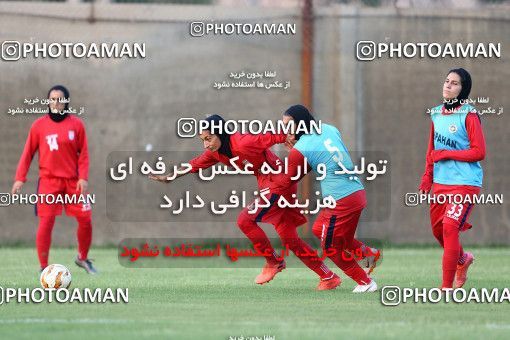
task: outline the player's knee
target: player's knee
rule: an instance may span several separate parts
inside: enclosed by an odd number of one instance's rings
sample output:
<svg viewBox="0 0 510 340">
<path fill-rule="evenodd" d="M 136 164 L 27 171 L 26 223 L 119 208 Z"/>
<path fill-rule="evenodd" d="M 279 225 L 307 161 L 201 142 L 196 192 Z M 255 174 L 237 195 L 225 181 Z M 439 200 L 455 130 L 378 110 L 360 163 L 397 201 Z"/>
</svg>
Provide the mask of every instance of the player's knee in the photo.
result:
<svg viewBox="0 0 510 340">
<path fill-rule="evenodd" d="M 55 216 L 51 215 L 49 216 L 39 216 L 40 221 L 48 222 L 55 221 Z"/>
<path fill-rule="evenodd" d="M 80 217 L 76 217 L 77 220 L 80 228 L 92 228 L 92 224 L 91 217 L 89 216 L 84 216 Z"/>
<path fill-rule="evenodd" d="M 444 239 L 454 237 L 458 237 L 459 232 L 459 228 L 457 224 L 453 223 L 450 223 L 446 222 L 448 223 L 443 223 L 442 234 L 442 236 Z"/>
<path fill-rule="evenodd" d="M 52 228 L 55 222 L 55 216 L 40 216 L 39 219 L 39 227 L 42 228 Z"/>
<path fill-rule="evenodd" d="M 322 227 L 317 227 L 313 226 L 312 229 L 312 231 L 313 235 L 319 239 L 321 239 L 322 235 Z"/>
<path fill-rule="evenodd" d="M 439 240 L 442 239 L 443 232 L 443 228 L 442 223 L 441 224 L 437 224 L 433 226 L 432 227 L 432 232 L 435 238 Z"/>
</svg>

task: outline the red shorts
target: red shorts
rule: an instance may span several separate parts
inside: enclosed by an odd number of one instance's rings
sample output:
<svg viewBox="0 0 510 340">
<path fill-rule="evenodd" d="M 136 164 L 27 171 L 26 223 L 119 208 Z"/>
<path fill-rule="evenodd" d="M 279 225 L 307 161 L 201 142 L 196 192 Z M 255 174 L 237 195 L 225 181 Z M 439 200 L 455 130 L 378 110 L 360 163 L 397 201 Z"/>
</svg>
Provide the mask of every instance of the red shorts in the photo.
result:
<svg viewBox="0 0 510 340">
<path fill-rule="evenodd" d="M 474 204 L 468 202 L 466 203 L 459 203 L 455 202 L 448 202 L 443 204 L 435 203 L 431 203 L 430 208 L 430 216 L 432 227 L 440 223 L 444 224 L 447 223 L 455 225 L 461 232 L 471 228 L 473 226 L 468 223 L 468 219 L 473 209 Z M 446 185 L 433 183 L 432 195 L 445 195 L 449 194 L 454 195 L 459 195 L 456 197 L 471 197 L 471 201 L 473 201 L 473 196 L 478 195 L 480 191 L 479 187 L 463 185 Z"/>
<path fill-rule="evenodd" d="M 274 193 L 268 193 L 266 197 L 270 203 L 269 207 L 259 207 L 253 212 L 255 201 L 263 202 L 259 197 L 249 206 L 242 210 L 239 216 L 239 220 L 246 219 L 256 222 L 261 222 L 271 224 L 277 228 L 295 228 L 307 222 L 306 217 L 300 213 L 300 208 L 280 208 L 278 205 L 278 200 L 282 195 Z M 295 199 L 291 197 L 291 194 L 285 194 L 284 196 L 289 202 L 293 202 Z"/>
<path fill-rule="evenodd" d="M 76 190 L 78 179 L 54 178 L 39 178 L 37 190 L 37 194 L 52 194 L 56 198 L 58 194 L 62 196 L 66 195 L 70 198 L 73 197 L 78 202 L 78 198 L 79 194 Z M 66 204 L 58 203 L 49 204 L 45 202 L 38 201 L 36 208 L 36 215 L 43 217 L 62 215 L 62 206 L 65 206 L 66 215 L 80 217 L 91 217 L 91 203 L 71 203 Z"/>
<path fill-rule="evenodd" d="M 334 209 L 325 208 L 321 211 L 314 224 L 312 230 L 314 234 L 321 239 L 321 245 L 323 249 L 328 249 L 331 247 L 343 249 L 352 249 L 351 245 L 362 211 L 366 205 L 366 195 L 365 190 L 359 190 L 337 201 Z"/>
</svg>

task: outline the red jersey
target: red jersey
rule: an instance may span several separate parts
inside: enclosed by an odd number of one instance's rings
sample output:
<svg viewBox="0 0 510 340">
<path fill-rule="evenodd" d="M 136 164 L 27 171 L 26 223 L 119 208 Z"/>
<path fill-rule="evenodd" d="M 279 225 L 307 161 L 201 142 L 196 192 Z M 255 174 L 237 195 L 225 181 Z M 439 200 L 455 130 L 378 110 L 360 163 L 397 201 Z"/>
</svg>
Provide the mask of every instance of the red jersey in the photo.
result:
<svg viewBox="0 0 510 340">
<path fill-rule="evenodd" d="M 70 115 L 60 122 L 55 122 L 47 115 L 37 119 L 31 126 L 26 143 L 17 168 L 15 179 L 24 182 L 26 181 L 26 177 L 33 157 L 37 150 L 39 153 L 39 177 L 44 178 L 51 178 L 55 177 L 73 179 L 88 179 L 89 159 L 88 154 L 87 141 L 84 124 L 79 118 Z"/>
<path fill-rule="evenodd" d="M 246 162 L 251 163 L 253 167 L 254 174 L 257 178 L 259 188 L 269 188 L 272 193 L 281 194 L 286 193 L 290 188 L 282 189 L 279 183 L 285 178 L 284 174 L 271 174 L 265 175 L 260 173 L 259 171 L 264 162 L 265 162 L 275 170 L 282 161 L 269 148 L 273 145 L 285 142 L 286 138 L 285 134 L 276 135 L 272 134 L 256 134 L 258 135 L 236 133 L 230 136 L 230 147 L 233 157 L 240 157 L 235 163 L 243 170 Z M 227 165 L 231 165 L 229 156 L 221 154 L 217 151 L 214 152 L 207 150 L 200 155 L 188 162 L 193 166 L 191 172 L 196 173 L 200 169 L 208 168 L 219 162 Z"/>
</svg>

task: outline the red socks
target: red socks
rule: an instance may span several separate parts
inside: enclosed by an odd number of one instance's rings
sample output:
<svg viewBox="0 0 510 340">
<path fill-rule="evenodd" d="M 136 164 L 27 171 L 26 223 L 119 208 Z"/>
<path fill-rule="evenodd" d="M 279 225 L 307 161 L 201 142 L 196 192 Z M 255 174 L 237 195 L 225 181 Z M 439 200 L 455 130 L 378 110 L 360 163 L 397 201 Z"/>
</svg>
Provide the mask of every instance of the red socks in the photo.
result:
<svg viewBox="0 0 510 340">
<path fill-rule="evenodd" d="M 459 230 L 457 226 L 452 224 L 443 224 L 443 234 L 444 248 L 442 265 L 443 269 L 443 277 L 442 288 L 452 288 L 457 266 L 459 260 L 462 247 L 460 245 L 459 234 Z"/>
<path fill-rule="evenodd" d="M 353 239 L 351 243 L 350 247 L 348 247 L 349 250 L 353 252 L 354 252 L 358 249 L 361 249 L 362 252 L 364 252 L 366 247 L 362 242 L 354 238 Z"/>
<path fill-rule="evenodd" d="M 316 254 L 316 251 L 299 237 L 295 228 L 291 228 L 279 227 L 277 231 L 282 241 L 283 246 L 287 246 L 305 265 L 316 273 L 322 279 L 333 278 L 333 273 Z"/>
<path fill-rule="evenodd" d="M 39 220 L 39 224 L 36 236 L 36 247 L 41 268 L 45 268 L 48 264 L 49 252 L 51 244 L 52 232 L 55 221 L 55 216 L 41 217 L 40 215 Z M 78 248 L 78 252 L 80 260 L 88 259 L 87 258 L 92 239 L 92 232 L 91 217 L 77 217 L 78 225 L 77 232 Z"/>
<path fill-rule="evenodd" d="M 368 284 L 371 280 L 365 272 L 352 257 L 350 254 L 349 254 L 339 252 L 334 255 L 329 257 L 342 271 L 360 285 L 364 285 Z"/>
<path fill-rule="evenodd" d="M 272 265 L 275 265 L 279 263 L 278 257 L 264 231 L 253 221 L 249 219 L 240 217 L 238 220 L 238 225 L 240 229 L 252 243 L 257 249 L 264 253 L 270 253 L 271 255 L 265 257 L 267 262 Z"/>
<path fill-rule="evenodd" d="M 332 277 L 333 273 L 323 262 L 318 256 L 311 256 L 308 254 L 313 254 L 314 250 L 298 236 L 296 228 L 283 226 L 277 226 L 276 229 L 281 239 L 283 247 L 287 246 L 304 264 L 319 275 L 323 279 Z M 277 264 L 281 261 L 280 254 L 276 254 L 271 244 L 264 231 L 257 224 L 257 223 L 247 218 L 241 218 L 242 214 L 238 220 L 238 225 L 240 229 L 261 252 L 266 252 L 272 255 L 266 256 L 266 260 L 269 264 L 273 265 Z"/>
<path fill-rule="evenodd" d="M 90 216 L 86 217 L 76 217 L 78 224 L 77 232 L 78 250 L 78 255 L 80 260 L 84 260 L 88 258 L 88 251 L 89 251 L 92 239 L 92 230 L 91 217 Z"/>
<path fill-rule="evenodd" d="M 48 266 L 49 251 L 51 244 L 52 231 L 54 224 L 55 220 L 55 216 L 50 216 L 48 217 L 39 217 L 39 224 L 36 236 L 36 246 L 39 260 L 41 268 L 44 268 Z"/>
</svg>

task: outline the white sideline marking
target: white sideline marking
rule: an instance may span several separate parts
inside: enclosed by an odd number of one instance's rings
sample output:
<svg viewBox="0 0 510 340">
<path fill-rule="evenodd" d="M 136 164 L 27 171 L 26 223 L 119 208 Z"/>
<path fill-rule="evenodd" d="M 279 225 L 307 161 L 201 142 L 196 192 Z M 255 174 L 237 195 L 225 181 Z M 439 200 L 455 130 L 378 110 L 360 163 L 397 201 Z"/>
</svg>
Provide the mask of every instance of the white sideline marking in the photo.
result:
<svg viewBox="0 0 510 340">
<path fill-rule="evenodd" d="M 486 328 L 495 329 L 510 329 L 510 324 L 495 324 L 491 323 L 493 324 L 486 324 Z"/>
<path fill-rule="evenodd" d="M 60 319 L 38 318 L 19 318 L 17 319 L 0 319 L 0 324 L 30 323 L 50 323 L 59 324 L 63 323 L 72 324 L 124 324 L 133 322 L 141 320 L 116 319 L 92 319 L 88 318 L 76 319 Z M 142 321 L 145 323 L 154 323 L 154 321 Z"/>
</svg>

